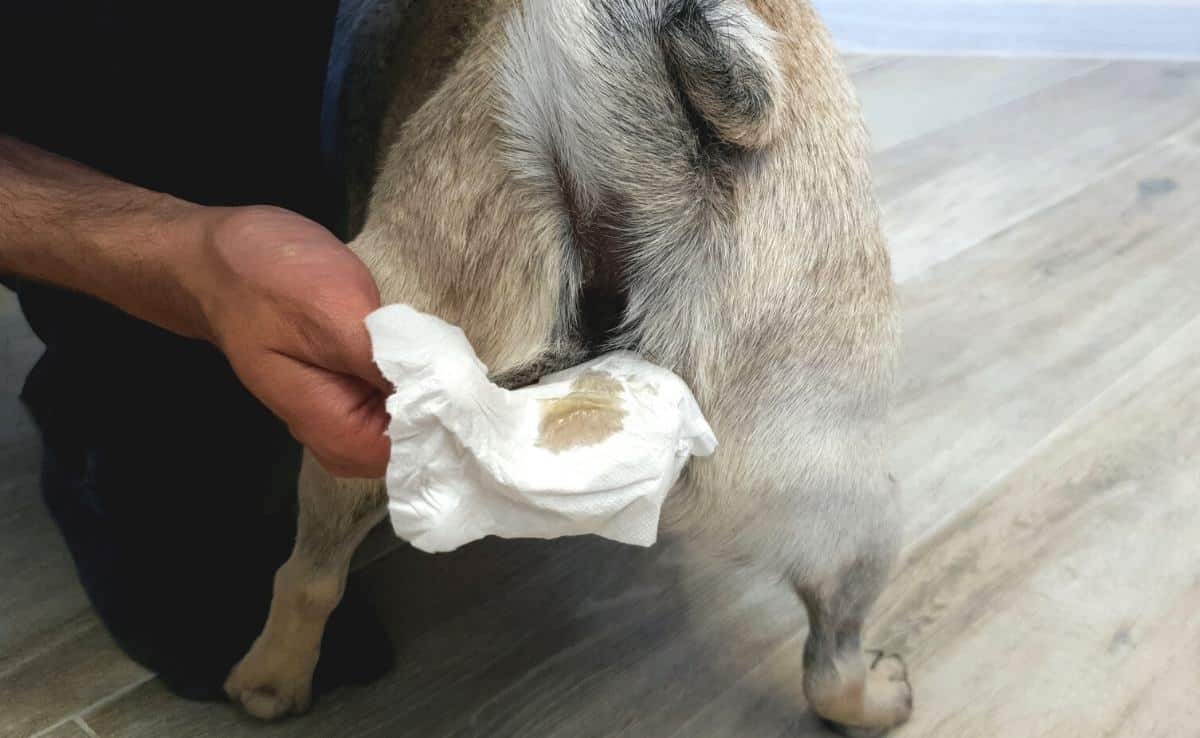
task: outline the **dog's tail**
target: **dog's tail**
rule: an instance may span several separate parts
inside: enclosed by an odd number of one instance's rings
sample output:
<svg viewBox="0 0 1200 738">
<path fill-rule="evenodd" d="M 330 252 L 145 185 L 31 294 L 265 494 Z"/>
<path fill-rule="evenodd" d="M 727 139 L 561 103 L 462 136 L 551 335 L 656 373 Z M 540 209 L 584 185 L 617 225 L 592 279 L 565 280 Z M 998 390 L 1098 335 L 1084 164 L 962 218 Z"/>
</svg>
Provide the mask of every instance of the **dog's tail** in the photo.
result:
<svg viewBox="0 0 1200 738">
<path fill-rule="evenodd" d="M 539 205 L 562 208 L 573 219 L 568 239 L 601 227 L 611 248 L 624 260 L 627 293 L 626 328 L 637 323 L 644 298 L 688 279 L 687 264 L 718 259 L 724 244 L 720 231 L 730 218 L 738 162 L 754 151 L 768 147 L 781 131 L 781 76 L 774 52 L 775 34 L 742 0 L 525 0 L 508 23 L 501 77 L 501 117 L 506 153 L 516 177 L 547 198 Z"/>
<path fill-rule="evenodd" d="M 659 33 L 666 68 L 689 103 L 720 139 L 736 145 L 752 148 L 767 145 L 775 136 L 779 118 L 777 113 L 779 76 L 771 48 L 773 35 L 761 19 L 736 2 L 717 2 L 713 0 L 678 0 L 664 5 Z"/>
</svg>

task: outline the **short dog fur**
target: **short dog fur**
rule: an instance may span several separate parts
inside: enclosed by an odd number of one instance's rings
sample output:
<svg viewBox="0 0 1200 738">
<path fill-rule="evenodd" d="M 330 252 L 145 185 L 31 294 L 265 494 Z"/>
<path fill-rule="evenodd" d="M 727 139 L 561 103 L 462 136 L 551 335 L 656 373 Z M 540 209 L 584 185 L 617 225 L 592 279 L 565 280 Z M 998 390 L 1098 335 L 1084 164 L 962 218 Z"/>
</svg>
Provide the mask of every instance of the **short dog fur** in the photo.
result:
<svg viewBox="0 0 1200 738">
<path fill-rule="evenodd" d="M 381 135 L 381 154 L 363 229 L 350 246 L 372 270 L 386 303 L 404 302 L 460 325 L 499 382 L 516 386 L 610 348 L 627 347 L 680 374 L 691 386 L 722 444 L 715 457 L 693 460 L 667 501 L 663 525 L 725 558 L 791 585 L 810 615 L 803 688 L 813 711 L 852 735 L 876 735 L 907 720 L 913 703 L 904 665 L 897 657 L 867 657 L 859 644 L 863 621 L 888 577 L 898 546 L 897 502 L 884 468 L 886 427 L 898 340 L 890 266 L 869 179 L 867 135 L 837 54 L 806 0 L 426 0 L 427 17 L 456 16 L 456 55 L 397 91 Z M 340 599 L 352 554 L 366 533 L 384 518 L 386 497 L 381 481 L 334 479 L 306 456 L 301 474 L 299 535 L 293 555 L 277 574 L 273 604 L 264 632 L 228 679 L 227 692 L 255 716 L 271 718 L 306 710 L 325 621 Z"/>
</svg>

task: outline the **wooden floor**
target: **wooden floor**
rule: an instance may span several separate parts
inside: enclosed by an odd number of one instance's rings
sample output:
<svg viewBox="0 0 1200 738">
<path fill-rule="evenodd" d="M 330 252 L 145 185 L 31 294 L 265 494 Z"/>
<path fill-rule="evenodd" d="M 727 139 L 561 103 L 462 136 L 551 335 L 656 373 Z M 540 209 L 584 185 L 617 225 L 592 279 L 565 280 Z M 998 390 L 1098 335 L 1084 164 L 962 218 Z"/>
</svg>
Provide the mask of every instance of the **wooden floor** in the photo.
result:
<svg viewBox="0 0 1200 738">
<path fill-rule="evenodd" d="M 898 736 L 962 738 L 1096 737 L 1173 738 L 1200 736 L 1200 65 L 1051 60 L 851 58 L 851 65 L 875 136 L 877 181 L 902 290 L 907 339 L 893 464 L 908 512 L 906 557 L 869 624 L 872 644 L 906 654 L 916 692 L 916 716 Z M 302 720 L 262 727 L 224 705 L 184 703 L 118 654 L 89 610 L 35 491 L 35 444 L 14 400 L 18 380 L 36 347 L 8 301 L 0 317 L 0 736 L 111 737 L 294 736 L 767 738 L 829 735 L 807 711 L 800 688 L 804 618 L 791 596 L 741 577 L 703 573 L 678 541 L 645 552 L 586 538 L 545 543 L 488 541 L 440 558 L 400 550 L 364 570 L 400 645 L 398 670 L 373 687 L 339 691 Z"/>
</svg>

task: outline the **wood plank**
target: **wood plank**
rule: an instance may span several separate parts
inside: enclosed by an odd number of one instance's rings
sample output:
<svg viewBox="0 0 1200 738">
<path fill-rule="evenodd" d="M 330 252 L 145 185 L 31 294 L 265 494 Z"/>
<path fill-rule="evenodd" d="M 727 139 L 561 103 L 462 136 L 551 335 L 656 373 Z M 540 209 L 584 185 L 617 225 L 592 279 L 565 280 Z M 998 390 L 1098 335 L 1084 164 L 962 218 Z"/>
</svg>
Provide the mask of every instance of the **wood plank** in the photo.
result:
<svg viewBox="0 0 1200 738">
<path fill-rule="evenodd" d="M 802 608 L 794 595 L 777 580 L 759 579 L 747 572 L 735 574 L 700 573 L 704 564 L 696 563 L 683 567 L 692 574 L 685 578 L 684 589 L 670 610 L 648 607 L 637 621 L 612 628 L 583 651 L 569 652 L 540 668 L 535 677 L 522 680 L 449 735 L 463 737 L 480 734 L 515 737 L 529 735 L 566 738 L 583 735 L 664 736 L 700 708 L 729 688 L 738 676 L 759 662 L 778 642 L 804 624 Z"/>
<path fill-rule="evenodd" d="M 0 738 L 24 738 L 71 716 L 133 683 L 146 678 L 146 672 L 123 656 L 93 614 L 85 613 L 62 625 L 53 632 L 43 634 L 37 643 L 28 643 L 20 654 L 9 656 L 0 664 L 0 698 L 4 707 L 0 712 Z"/>
<path fill-rule="evenodd" d="M 882 612 L 882 640 L 908 650 L 923 686 L 932 696 L 905 734 L 931 736 L 1099 735 L 1116 729 L 1125 718 L 1147 725 L 1147 708 L 1165 708 L 1158 718 L 1169 718 L 1170 735 L 1191 734 L 1200 715 L 1194 692 L 1179 691 L 1179 684 L 1196 684 L 1192 665 L 1176 660 L 1200 647 L 1200 507 L 1195 504 L 1200 481 L 1200 423 L 1200 318 L 1192 321 L 1054 434 L 1027 463 L 994 488 L 985 503 L 909 558 L 901 583 Z M 1173 684 L 1170 689 L 1154 693 L 1159 680 Z"/>
<path fill-rule="evenodd" d="M 928 137 L 889 149 L 875 159 L 876 180 L 897 278 L 902 282 L 1010 227 L 1083 187 L 1121 162 L 1200 117 L 1200 65 L 1164 65 L 1115 63 L 1026 97 Z"/>
<path fill-rule="evenodd" d="M 39 448 L 36 431 L 18 396 L 24 378 L 43 348 L 29 329 L 11 292 L 0 289 L 0 524 L 0 581 L 4 582 L 5 595 L 0 604 L 0 736 L 26 736 L 56 722 L 122 686 L 142 672 L 126 660 L 107 639 L 93 614 L 76 578 L 71 558 L 42 502 L 38 484 Z M 75 723 L 66 723 L 50 735 L 74 736 L 80 729 Z"/>
<path fill-rule="evenodd" d="M 71 558 L 44 506 L 38 484 L 39 445 L 34 427 L 18 397 L 24 378 L 43 348 L 29 329 L 12 294 L 0 288 L 0 542 L 0 577 L 5 593 L 0 604 L 0 735 L 25 736 L 62 718 L 126 684 L 129 675 L 137 673 L 104 637 L 78 582 Z M 80 728 L 68 722 L 59 731 L 64 735 Z"/>
<path fill-rule="evenodd" d="M 852 76 L 879 67 L 886 66 L 896 61 L 897 57 L 892 57 L 876 55 L 846 55 L 842 57 L 843 63 L 846 69 Z"/>
<path fill-rule="evenodd" d="M 901 58 L 889 64 L 857 70 L 853 77 L 871 133 L 874 151 L 881 151 L 946 127 L 1100 67 L 1104 62 L 1054 59 L 1006 60 L 977 58 Z"/>
<path fill-rule="evenodd" d="M 18 397 L 26 375 L 43 350 L 42 344 L 34 335 L 21 314 L 15 295 L 6 289 L 0 286 L 0 473 L 5 479 L 35 470 L 40 454 L 35 427 Z"/>
<path fill-rule="evenodd" d="M 1200 310 L 1200 294 L 1193 277 L 1200 272 L 1200 252 L 1195 239 L 1200 213 L 1200 152 L 1195 141 L 1200 129 L 1195 128 L 1118 169 L 1088 189 L 942 266 L 902 291 L 906 342 L 896 414 L 892 468 L 902 483 L 908 535 L 915 540 L 968 505 L 978 491 L 1008 471 L 1059 424 L 1091 399 Z"/>
<path fill-rule="evenodd" d="M 1172 622 L 1162 621 L 1157 638 L 1161 643 L 1164 634 L 1172 627 L 1180 628 L 1180 637 L 1171 641 L 1175 648 L 1154 648 L 1154 663 L 1146 665 L 1152 675 L 1127 702 L 1123 713 L 1110 721 L 1098 735 L 1108 738 L 1124 738 L 1129 735 L 1144 738 L 1176 738 L 1195 728 L 1200 719 L 1196 705 L 1196 695 L 1200 693 L 1200 670 L 1196 670 L 1194 656 L 1197 640 L 1194 623 L 1179 622 L 1178 613 L 1172 613 L 1175 617 Z M 1193 594 L 1184 606 L 1191 608 L 1190 614 L 1200 613 L 1200 605 Z M 1190 643 L 1190 648 L 1179 648 L 1184 641 Z"/>
<path fill-rule="evenodd" d="M 725 581 L 687 566 L 678 547 L 668 544 L 652 552 L 639 552 L 595 540 L 563 557 L 564 549 L 543 564 L 521 567 L 520 579 L 465 609 L 459 617 L 396 610 L 386 616 L 405 641 L 398 670 L 370 688 L 342 692 L 301 721 L 286 727 L 260 727 L 229 708 L 202 708 L 172 699 L 154 682 L 85 717 L 101 735 L 142 736 L 356 735 L 369 736 L 589 736 L 624 725 L 631 735 L 645 735 L 677 721 L 726 687 L 780 639 L 802 625 L 802 610 L 787 588 Z M 439 597 L 414 599 L 406 584 L 428 578 L 420 558 L 408 552 L 408 562 L 394 560 L 372 572 L 419 611 Z M 525 550 L 492 541 L 487 558 L 521 562 Z M 455 574 L 449 583 L 488 578 L 488 565 L 477 559 L 472 571 Z M 706 644 L 736 642 L 738 648 L 713 649 Z M 682 576 L 683 569 L 698 571 L 694 577 Z M 674 681 L 661 680 L 663 672 L 674 675 Z"/>
<path fill-rule="evenodd" d="M 0 580 L 4 587 L 4 597 L 0 599 L 0 673 L 5 673 L 7 664 L 25 659 L 29 649 L 45 635 L 50 633 L 89 610 L 90 606 L 77 580 L 72 560 L 42 502 L 36 474 L 26 472 L 0 481 L 0 570 Z"/>
<path fill-rule="evenodd" d="M 52 730 L 38 734 L 35 738 L 95 738 L 94 734 L 86 732 L 79 722 L 72 721 L 68 721 L 57 727 Z"/>
<path fill-rule="evenodd" d="M 231 707 L 197 706 L 167 697 L 158 683 L 151 683 L 85 717 L 101 735 L 139 736 L 280 735 L 435 735 L 545 663 L 570 650 L 582 649 L 616 625 L 630 626 L 659 612 L 677 612 L 676 568 L 668 562 L 671 547 L 641 550 L 589 538 L 538 542 L 486 540 L 451 554 L 431 556 L 403 548 L 361 574 L 375 579 L 374 590 L 380 594 L 383 615 L 399 647 L 398 669 L 371 687 L 343 691 L 292 727 L 263 727 L 245 719 Z"/>
</svg>

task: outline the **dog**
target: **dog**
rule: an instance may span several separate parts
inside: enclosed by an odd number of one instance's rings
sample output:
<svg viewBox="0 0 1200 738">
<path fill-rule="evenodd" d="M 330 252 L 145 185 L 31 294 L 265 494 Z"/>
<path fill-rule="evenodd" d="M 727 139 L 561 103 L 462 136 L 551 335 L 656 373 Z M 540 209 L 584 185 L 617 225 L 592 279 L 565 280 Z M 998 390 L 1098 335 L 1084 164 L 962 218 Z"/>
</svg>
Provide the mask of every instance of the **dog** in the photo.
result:
<svg viewBox="0 0 1200 738">
<path fill-rule="evenodd" d="M 461 326 L 498 383 L 514 388 L 608 350 L 628 348 L 682 376 L 691 387 L 722 445 L 713 458 L 692 460 L 665 503 L 663 526 L 722 558 L 750 567 L 791 587 L 810 617 L 802 688 L 813 711 L 849 735 L 877 735 L 909 719 L 912 693 L 899 656 L 866 656 L 859 641 L 863 622 L 888 578 L 899 548 L 899 511 L 884 463 L 899 335 L 890 263 L 870 182 L 868 137 L 851 87 L 825 29 L 806 0 L 426 0 L 422 12 L 430 24 L 454 22 L 453 51 L 397 89 L 379 129 L 380 153 L 361 232 L 350 245 L 376 278 L 385 303 L 402 302 Z M 227 679 L 226 693 L 256 717 L 275 718 L 306 710 L 325 621 L 341 598 L 352 554 L 365 535 L 385 517 L 386 493 L 381 480 L 335 479 L 306 454 L 299 482 L 299 533 L 293 554 L 278 572 L 266 629 Z"/>
</svg>

